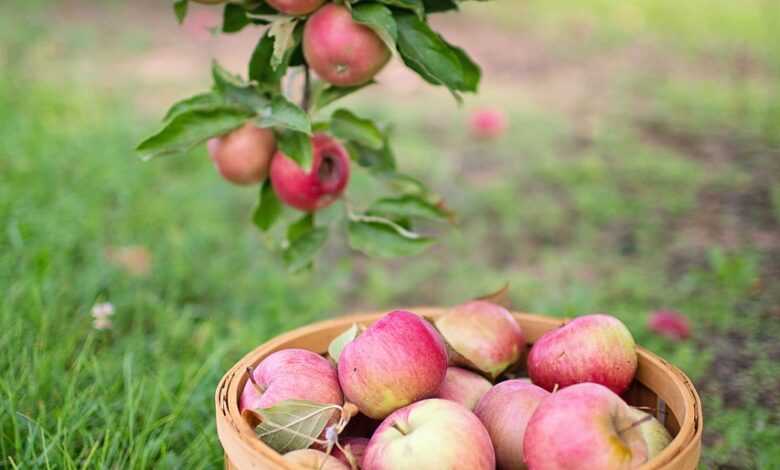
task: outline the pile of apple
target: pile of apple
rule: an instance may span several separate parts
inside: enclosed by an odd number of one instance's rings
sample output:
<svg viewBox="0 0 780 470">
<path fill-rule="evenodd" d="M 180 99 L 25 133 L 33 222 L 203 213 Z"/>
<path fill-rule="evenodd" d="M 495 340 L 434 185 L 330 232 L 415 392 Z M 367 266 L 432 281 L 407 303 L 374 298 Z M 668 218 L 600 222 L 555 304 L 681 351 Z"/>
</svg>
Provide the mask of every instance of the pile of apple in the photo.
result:
<svg viewBox="0 0 780 470">
<path fill-rule="evenodd" d="M 242 410 L 270 408 L 286 400 L 302 400 L 341 407 L 351 404 L 361 412 L 337 435 L 338 448 L 327 449 L 319 444 L 286 453 L 283 458 L 302 467 L 314 469 L 416 470 L 547 469 L 628 469 L 638 467 L 657 455 L 672 439 L 663 425 L 650 414 L 630 406 L 619 395 L 629 388 L 637 368 L 636 346 L 630 331 L 617 319 L 607 315 L 584 315 L 542 336 L 528 352 L 523 331 L 507 309 L 487 301 L 475 301 L 456 307 L 437 319 L 427 319 L 407 311 L 392 311 L 366 329 L 354 335 L 330 358 L 303 349 L 287 349 L 269 355 L 253 370 L 238 404 Z M 524 369 L 530 378 L 518 378 Z"/>
</svg>

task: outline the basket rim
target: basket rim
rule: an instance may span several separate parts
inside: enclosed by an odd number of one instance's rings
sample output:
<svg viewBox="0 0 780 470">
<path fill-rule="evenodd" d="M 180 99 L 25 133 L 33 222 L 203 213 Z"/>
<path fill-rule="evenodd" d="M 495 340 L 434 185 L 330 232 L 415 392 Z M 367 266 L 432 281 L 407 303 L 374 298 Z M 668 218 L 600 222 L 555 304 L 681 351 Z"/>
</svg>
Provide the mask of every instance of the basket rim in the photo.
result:
<svg viewBox="0 0 780 470">
<path fill-rule="evenodd" d="M 246 373 L 247 367 L 253 367 L 270 354 L 285 347 L 288 343 L 328 329 L 346 328 L 353 323 L 371 324 L 387 312 L 373 312 L 340 316 L 305 325 L 274 337 L 243 356 L 220 380 L 215 393 L 216 420 L 218 436 L 228 459 L 234 453 L 259 456 L 280 469 L 291 470 L 295 469 L 276 452 L 255 436 L 254 432 L 238 412 L 238 397 L 247 380 Z M 699 456 L 703 426 L 702 406 L 700 398 L 690 379 L 678 368 L 657 355 L 637 345 L 640 368 L 637 373 L 637 380 L 643 383 L 639 378 L 643 363 L 651 365 L 647 370 L 663 370 L 667 379 L 671 380 L 684 403 L 684 413 L 679 423 L 679 432 L 662 452 L 639 468 L 643 470 L 655 470 L 678 464 Z M 561 326 L 572 319 L 511 311 L 517 319 L 544 325 L 547 330 Z M 423 307 L 407 309 L 424 317 L 436 317 L 446 312 L 448 308 Z M 542 334 L 527 333 L 527 341 L 530 345 Z"/>
</svg>

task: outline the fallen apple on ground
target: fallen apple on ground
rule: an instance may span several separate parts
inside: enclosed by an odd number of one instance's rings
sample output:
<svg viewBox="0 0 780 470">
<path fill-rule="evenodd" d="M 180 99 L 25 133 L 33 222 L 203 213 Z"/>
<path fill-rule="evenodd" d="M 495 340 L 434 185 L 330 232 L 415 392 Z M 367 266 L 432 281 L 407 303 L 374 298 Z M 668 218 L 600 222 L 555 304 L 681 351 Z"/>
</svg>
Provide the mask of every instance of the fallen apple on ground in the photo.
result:
<svg viewBox="0 0 780 470">
<path fill-rule="evenodd" d="M 363 469 L 370 470 L 413 469 L 420 470 L 491 470 L 495 468 L 495 455 L 488 433 L 477 417 L 470 411 L 453 401 L 438 399 L 429 399 L 418 402 L 396 411 L 385 419 L 369 442 L 363 461 Z"/>
<path fill-rule="evenodd" d="M 550 395 L 541 401 L 528 423 L 523 444 L 525 462 L 530 470 L 607 469 L 619 470 L 635 468 L 647 462 L 669 443 L 671 438 L 661 424 L 651 416 L 626 404 L 620 397 L 601 384 L 583 383 L 570 386 Z"/>
<path fill-rule="evenodd" d="M 534 383 L 549 391 L 579 383 L 589 382 L 602 384 L 619 394 L 627 389 L 634 377 L 637 366 L 636 346 L 632 335 L 623 323 L 615 317 L 600 314 L 579 317 L 564 325 L 543 335 L 533 346 L 529 354 L 527 364 L 530 377 Z"/>
</svg>

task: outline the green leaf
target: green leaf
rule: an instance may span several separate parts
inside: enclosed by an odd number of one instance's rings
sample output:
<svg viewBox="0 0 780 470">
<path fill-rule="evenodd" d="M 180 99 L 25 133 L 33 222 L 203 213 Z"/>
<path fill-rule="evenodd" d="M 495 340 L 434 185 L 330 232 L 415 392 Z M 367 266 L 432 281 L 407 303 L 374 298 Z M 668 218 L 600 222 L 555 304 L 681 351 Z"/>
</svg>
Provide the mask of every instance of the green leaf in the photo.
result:
<svg viewBox="0 0 780 470">
<path fill-rule="evenodd" d="M 275 69 L 270 66 L 271 58 L 273 54 L 274 39 L 266 32 L 259 41 L 251 57 L 249 65 L 249 79 L 265 85 L 270 85 L 275 89 L 279 89 L 279 83 L 281 79 L 287 71 L 287 67 L 281 65 Z"/>
<path fill-rule="evenodd" d="M 371 216 L 353 216 L 348 225 L 348 233 L 350 246 L 354 249 L 373 257 L 390 258 L 417 255 L 429 247 L 434 241 L 410 231 L 387 219 Z"/>
<path fill-rule="evenodd" d="M 272 54 L 270 60 L 270 65 L 273 70 L 277 70 L 280 66 L 288 64 L 290 55 L 300 40 L 300 36 L 296 37 L 295 33 L 298 22 L 298 18 L 286 17 L 282 17 L 272 22 L 268 30 L 268 35 L 274 39 L 274 44 Z"/>
<path fill-rule="evenodd" d="M 299 238 L 302 235 L 314 228 L 314 219 L 313 214 L 306 214 L 300 219 L 294 223 L 289 225 L 287 231 L 287 238 L 288 242 L 292 242 Z"/>
<path fill-rule="evenodd" d="M 194 110 L 212 110 L 225 105 L 225 100 L 217 94 L 212 92 L 208 92 L 206 93 L 198 94 L 174 104 L 168 111 L 163 119 L 164 122 L 169 121 L 186 112 Z"/>
<path fill-rule="evenodd" d="M 183 23 L 184 19 L 186 18 L 188 7 L 188 0 L 176 0 L 173 4 L 174 13 L 175 13 L 177 20 L 179 24 Z"/>
<path fill-rule="evenodd" d="M 339 109 L 333 113 L 331 120 L 330 127 L 332 134 L 344 140 L 357 143 L 365 147 L 375 150 L 382 150 L 384 143 L 384 135 L 373 121 L 359 117 L 350 111 L 345 109 Z"/>
<path fill-rule="evenodd" d="M 339 409 L 334 405 L 327 405 L 301 400 L 285 400 L 269 408 L 253 410 L 260 420 L 255 430 L 257 436 L 270 447 L 282 454 L 295 450 L 308 448 L 323 431 L 328 422 Z"/>
<path fill-rule="evenodd" d="M 244 107 L 258 113 L 269 106 L 268 98 L 255 87 L 243 81 L 240 76 L 232 74 L 221 66 L 215 61 L 212 62 L 212 74 L 214 82 L 214 88 L 224 99 L 233 104 Z"/>
<path fill-rule="evenodd" d="M 424 6 L 426 13 L 438 13 L 453 10 L 458 10 L 459 8 L 457 2 L 454 0 L 423 0 Z"/>
<path fill-rule="evenodd" d="M 306 134 L 296 131 L 288 130 L 281 132 L 277 132 L 277 144 L 278 148 L 281 152 L 295 161 L 304 169 L 307 171 L 311 168 L 311 163 L 313 159 L 313 152 L 310 137 Z"/>
<path fill-rule="evenodd" d="M 167 122 L 164 128 L 138 145 L 136 150 L 141 158 L 145 160 L 160 156 L 184 152 L 212 137 L 222 135 L 243 125 L 253 114 L 244 109 L 228 106 L 224 106 L 213 109 L 195 109 L 180 113 L 174 118 Z"/>
<path fill-rule="evenodd" d="M 243 7 L 254 15 L 277 15 L 280 13 L 275 9 L 266 3 L 268 2 L 263 0 L 243 0 Z"/>
<path fill-rule="evenodd" d="M 379 0 L 380 2 L 390 6 L 404 9 L 413 11 L 420 19 L 424 19 L 425 13 L 424 7 L 423 0 Z"/>
<path fill-rule="evenodd" d="M 352 18 L 357 22 L 365 25 L 374 30 L 392 52 L 396 49 L 396 42 L 398 34 L 396 22 L 389 8 L 379 3 L 363 3 L 352 6 Z"/>
<path fill-rule="evenodd" d="M 349 87 L 327 86 L 321 89 L 316 95 L 313 104 L 314 110 L 319 110 L 338 100 L 351 94 L 363 88 L 376 83 L 376 82 L 372 80 L 364 84 Z"/>
<path fill-rule="evenodd" d="M 331 341 L 328 347 L 328 354 L 333 361 L 337 362 L 344 347 L 360 335 L 360 330 L 357 324 L 353 323 L 350 327 Z"/>
<path fill-rule="evenodd" d="M 270 180 L 266 180 L 262 185 L 260 189 L 258 203 L 253 214 L 253 223 L 262 231 L 267 231 L 272 227 L 281 214 L 283 208 L 281 203 L 277 197 L 271 185 Z"/>
<path fill-rule="evenodd" d="M 457 97 L 457 91 L 476 91 L 480 77 L 479 69 L 463 50 L 449 44 L 423 21 L 413 14 L 402 12 L 396 12 L 395 17 L 398 28 L 398 49 L 405 64 L 418 73 L 423 79 L 435 85 L 444 85 Z"/>
<path fill-rule="evenodd" d="M 231 3 L 227 3 L 224 8 L 223 13 L 223 21 L 222 32 L 227 33 L 234 33 L 242 30 L 247 25 L 251 24 L 251 20 L 247 17 L 245 9 L 239 5 Z"/>
<path fill-rule="evenodd" d="M 311 122 L 307 113 L 296 104 L 290 101 L 280 93 L 279 95 L 274 96 L 270 104 L 260 111 L 259 116 L 259 122 L 262 127 L 274 127 L 282 129 L 288 129 L 309 135 L 311 134 Z"/>
<path fill-rule="evenodd" d="M 371 205 L 368 211 L 371 214 L 378 214 L 392 218 L 420 218 L 434 220 L 447 220 L 451 215 L 443 208 L 433 204 L 418 196 L 410 195 L 404 195 L 399 197 L 391 197 L 379 199 Z"/>
<path fill-rule="evenodd" d="M 310 227 L 310 229 L 297 234 L 295 238 L 290 241 L 290 245 L 283 251 L 283 259 L 288 269 L 292 272 L 297 272 L 311 265 L 315 257 L 327 240 L 328 234 L 327 228 L 323 227 Z"/>
</svg>

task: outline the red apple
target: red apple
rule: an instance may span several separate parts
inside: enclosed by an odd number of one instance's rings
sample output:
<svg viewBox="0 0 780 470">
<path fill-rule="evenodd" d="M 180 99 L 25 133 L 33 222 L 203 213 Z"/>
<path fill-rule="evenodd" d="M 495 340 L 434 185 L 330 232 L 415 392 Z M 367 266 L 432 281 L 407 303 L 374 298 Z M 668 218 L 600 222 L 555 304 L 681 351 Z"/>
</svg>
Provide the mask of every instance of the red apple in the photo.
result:
<svg viewBox="0 0 780 470">
<path fill-rule="evenodd" d="M 363 414 L 376 419 L 383 418 L 398 409 L 418 400 L 434 396 L 443 382 L 447 367 L 447 355 L 445 346 L 435 329 L 421 317 L 406 311 L 394 311 L 380 319 L 344 347 L 338 361 L 338 377 L 346 398 L 357 406 Z"/>
<path fill-rule="evenodd" d="M 477 403 L 487 391 L 491 389 L 492 385 L 489 381 L 480 375 L 470 371 L 456 367 L 448 367 L 445 378 L 437 394 L 437 397 L 457 402 L 472 411 Z"/>
<path fill-rule="evenodd" d="M 252 372 L 252 380 L 248 380 L 239 399 L 239 410 L 268 408 L 279 402 L 287 400 L 305 400 L 325 404 L 343 405 L 343 397 L 338 381 L 337 373 L 330 361 L 311 351 L 300 349 L 288 349 L 273 353 L 263 360 Z"/>
<path fill-rule="evenodd" d="M 687 318 L 679 313 L 671 310 L 660 310 L 652 313 L 648 320 L 648 328 L 655 333 L 659 334 L 673 340 L 680 341 L 690 337 L 690 326 Z"/>
<path fill-rule="evenodd" d="M 325 0 L 266 0 L 267 4 L 278 11 L 287 15 L 296 16 L 306 15 L 313 12 L 323 4 Z"/>
<path fill-rule="evenodd" d="M 293 160 L 280 151 L 276 153 L 271 163 L 271 183 L 278 198 L 288 205 L 305 212 L 313 212 L 329 205 L 340 196 L 348 184 L 350 173 L 350 166 L 349 155 L 342 145 L 332 138 L 323 134 L 316 134 L 311 140 L 313 147 L 313 158 L 311 171 L 306 172 Z"/>
<path fill-rule="evenodd" d="M 493 470 L 495 466 L 495 455 L 488 433 L 477 417 L 470 411 L 453 401 L 438 399 L 428 399 L 410 405 L 395 412 L 386 418 L 369 442 L 363 461 L 363 470 L 387 470 L 404 469 L 427 470 Z"/>
<path fill-rule="evenodd" d="M 342 462 L 346 464 L 351 468 L 362 468 L 362 462 L 369 440 L 368 438 L 356 437 L 347 437 L 340 440 L 340 445 L 345 450 L 346 454 L 338 448 L 334 448 L 332 455 Z"/>
<path fill-rule="evenodd" d="M 583 383 L 568 387 L 550 395 L 541 402 L 528 423 L 523 444 L 523 451 L 526 463 L 531 470 L 602 469 L 626 470 L 635 468 L 647 462 L 669 443 L 671 438 L 658 421 L 645 413 L 629 406 L 617 395 L 601 384 Z"/>
<path fill-rule="evenodd" d="M 313 449 L 302 449 L 300 450 L 292 451 L 284 455 L 283 458 L 294 465 L 298 468 L 306 470 L 350 470 L 349 465 L 345 464 L 338 459 L 321 451 Z"/>
<path fill-rule="evenodd" d="M 550 393 L 545 390 L 522 379 L 503 381 L 496 385 L 487 392 L 479 402 L 474 411 L 489 433 L 495 450 L 498 467 L 504 470 L 522 470 L 526 468 L 523 459 L 523 450 L 522 446 L 527 424 L 538 405 Z"/>
<path fill-rule="evenodd" d="M 496 304 L 484 301 L 473 301 L 454 308 L 436 320 L 436 326 L 453 352 L 451 359 L 453 364 L 477 369 L 493 379 L 510 366 L 519 360 L 526 348 L 523 332 L 508 310 Z"/>
<path fill-rule="evenodd" d="M 602 384 L 619 394 L 627 389 L 634 377 L 637 366 L 636 345 L 630 332 L 620 320 L 608 315 L 597 314 L 577 318 L 563 326 L 547 333 L 534 344 L 529 354 L 527 365 L 529 374 L 533 383 L 551 391 L 557 386 L 564 387 L 578 383 L 589 382 Z"/>
<path fill-rule="evenodd" d="M 500 137 L 506 130 L 508 124 L 506 116 L 504 112 L 498 109 L 485 108 L 474 111 L 471 115 L 470 120 L 470 128 L 473 135 L 478 138 L 487 140 Z"/>
<path fill-rule="evenodd" d="M 354 21 L 349 10 L 343 6 L 335 3 L 329 3 L 312 15 L 306 24 L 303 37 L 303 50 L 307 62 L 320 78 L 334 85 L 341 86 L 354 86 L 364 84 L 373 78 L 387 63 L 391 57 L 391 52 L 375 32 L 368 27 Z"/>
<path fill-rule="evenodd" d="M 208 140 L 208 149 L 213 162 L 219 172 L 225 180 L 238 185 L 249 185 L 261 182 L 267 177 L 272 157 L 276 149 L 276 144 L 273 132 L 269 129 L 259 128 L 249 122 L 242 127 L 223 136 Z"/>
</svg>

